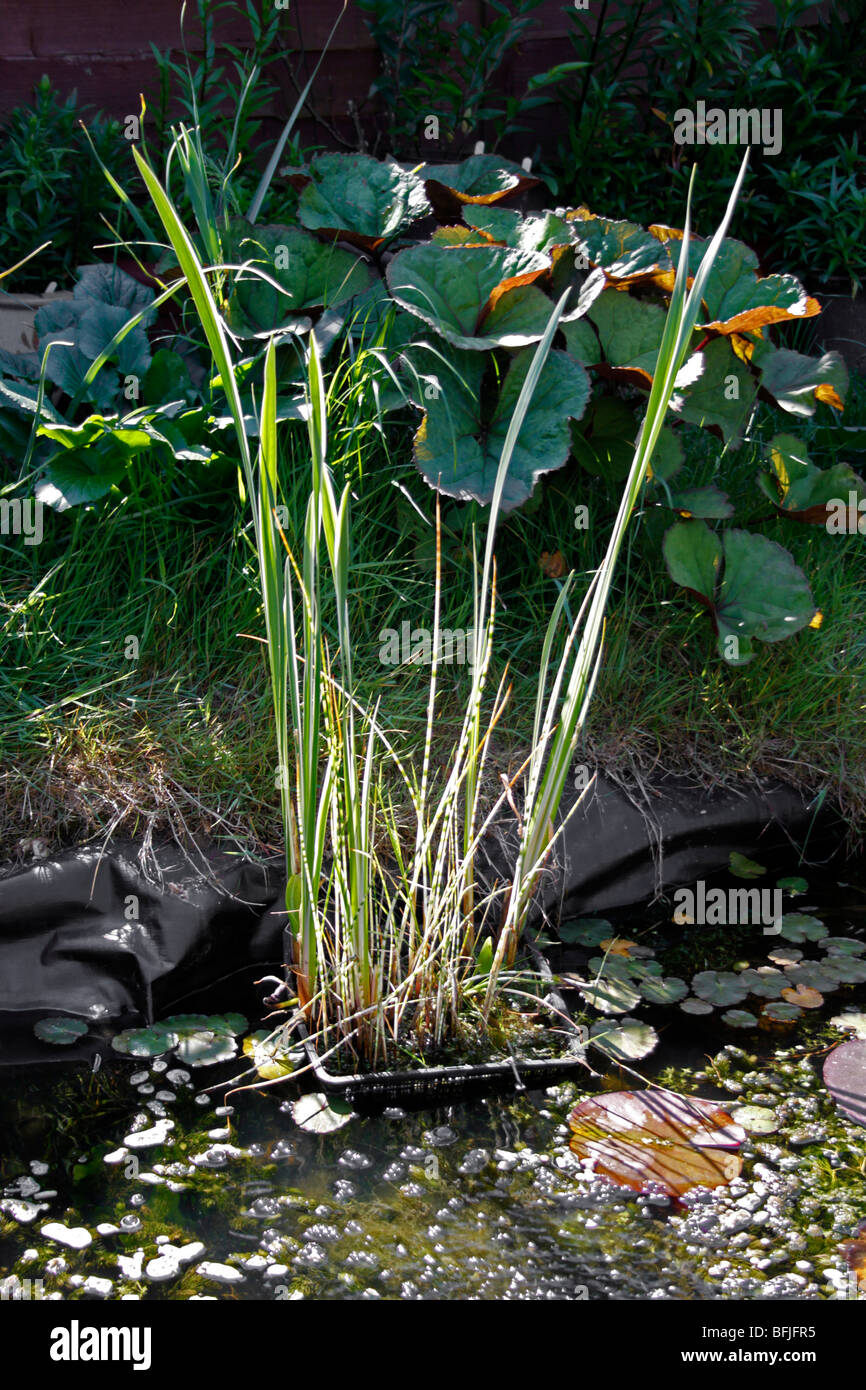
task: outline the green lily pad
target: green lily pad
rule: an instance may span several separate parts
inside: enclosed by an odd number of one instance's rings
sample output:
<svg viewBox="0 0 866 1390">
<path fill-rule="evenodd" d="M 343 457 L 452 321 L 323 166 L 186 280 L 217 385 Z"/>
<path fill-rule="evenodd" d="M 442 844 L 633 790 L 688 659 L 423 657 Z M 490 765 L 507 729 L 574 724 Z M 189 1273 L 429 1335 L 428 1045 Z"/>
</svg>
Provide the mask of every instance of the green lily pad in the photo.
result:
<svg viewBox="0 0 866 1390">
<path fill-rule="evenodd" d="M 703 998 L 689 997 L 680 1003 L 679 1008 L 683 1011 L 691 1015 L 708 1015 L 713 1013 L 713 1005 Z"/>
<path fill-rule="evenodd" d="M 688 987 L 683 980 L 675 977 L 657 978 L 649 976 L 640 981 L 640 992 L 650 1002 L 664 1005 L 678 1002 L 688 994 Z"/>
<path fill-rule="evenodd" d="M 382 162 L 363 154 L 331 154 L 322 154 L 313 160 L 309 171 L 311 180 L 304 188 L 299 201 L 298 215 L 303 226 L 311 230 L 336 232 L 366 248 L 375 248 L 431 211 L 422 180 L 416 173 L 404 170 L 394 163 Z"/>
<path fill-rule="evenodd" d="M 292 1104 L 293 1117 L 300 1128 L 314 1133 L 323 1134 L 331 1133 L 345 1126 L 352 1118 L 352 1112 L 342 1113 L 331 1107 L 327 1096 L 321 1093 L 310 1093 L 301 1097 Z"/>
<path fill-rule="evenodd" d="M 423 401 L 427 412 L 414 440 L 415 462 L 429 484 L 447 495 L 484 504 L 491 500 L 503 447 L 518 398 L 535 352 L 528 348 L 514 356 L 488 419 L 484 415 L 484 394 L 481 389 L 485 361 L 472 353 L 450 354 L 456 373 L 440 376 L 441 389 L 433 399 Z M 539 475 L 562 467 L 570 453 L 569 419 L 581 416 L 591 391 L 586 371 L 566 354 L 555 350 L 548 355 L 516 442 L 501 499 L 504 513 L 524 503 L 531 495 Z"/>
<path fill-rule="evenodd" d="M 635 1018 L 628 1016 L 620 1019 L 615 1023 L 599 1020 L 594 1023 L 590 1030 L 590 1042 L 612 1060 L 628 1062 L 641 1059 L 649 1055 L 658 1044 L 658 1035 L 652 1027 Z"/>
<path fill-rule="evenodd" d="M 764 998 L 779 998 L 783 989 L 787 987 L 789 982 L 787 976 L 780 970 L 773 969 L 769 967 L 761 967 L 757 969 L 747 969 L 740 972 L 739 978 L 748 990 L 749 994 Z"/>
<path fill-rule="evenodd" d="M 560 940 L 567 944 L 577 944 L 589 947 L 597 946 L 601 941 L 609 938 L 614 933 L 611 923 L 605 919 L 591 918 L 583 918 L 572 922 L 560 923 L 557 929 Z"/>
<path fill-rule="evenodd" d="M 41 1019 L 34 1025 L 33 1029 L 35 1036 L 44 1042 L 58 1046 L 67 1046 L 74 1043 L 81 1037 L 88 1032 L 88 1023 L 82 1020 L 59 1016 Z"/>
<path fill-rule="evenodd" d="M 866 959 L 841 956 L 825 956 L 822 966 L 835 980 L 841 983 L 866 983 Z"/>
<path fill-rule="evenodd" d="M 178 1058 L 186 1064 L 195 1067 L 206 1066 L 229 1060 L 237 1054 L 237 1045 L 233 1037 L 222 1032 L 212 1032 L 200 1031 L 180 1038 L 176 1050 Z"/>
<path fill-rule="evenodd" d="M 710 1003 L 717 1006 L 735 1005 L 744 1000 L 748 992 L 747 986 L 743 982 L 741 976 L 729 971 L 707 970 L 696 974 L 692 979 L 691 986 L 695 994 Z"/>
<path fill-rule="evenodd" d="M 787 966 L 796 962 L 803 958 L 803 952 L 797 948 L 786 946 L 779 946 L 771 949 L 768 953 L 768 958 L 776 964 L 783 966 Z"/>
<path fill-rule="evenodd" d="M 794 943 L 819 940 L 827 933 L 824 924 L 817 918 L 808 914 L 787 913 L 782 918 L 780 935 L 787 941 Z"/>
<path fill-rule="evenodd" d="M 829 936 L 819 939 L 817 945 L 831 955 L 854 956 L 862 956 L 866 951 L 866 942 L 850 937 L 835 937 Z"/>
<path fill-rule="evenodd" d="M 593 982 L 581 985 L 580 992 L 585 1001 L 602 1013 L 608 1015 L 625 1014 L 639 1003 L 641 996 L 638 988 L 628 980 L 615 975 L 609 975 Z"/>
<path fill-rule="evenodd" d="M 767 1017 L 778 1022 L 791 1022 L 801 1017 L 803 1011 L 796 1005 L 781 1001 L 772 1001 L 764 1006 L 762 1013 Z"/>
<path fill-rule="evenodd" d="M 752 641 L 775 642 L 785 639 L 814 621 L 817 612 L 807 579 L 786 550 L 768 537 L 736 529 L 726 529 L 722 540 L 701 521 L 695 520 L 676 524 L 665 533 L 663 547 L 668 570 L 674 582 L 692 591 L 710 613 L 718 633 L 717 651 L 730 665 L 742 665 L 753 659 Z"/>
<path fill-rule="evenodd" d="M 831 970 L 822 963 L 810 961 L 802 961 L 787 966 L 785 972 L 791 982 L 796 985 L 802 985 L 810 989 L 816 990 L 823 994 L 831 992 L 837 987 L 838 979 Z"/>
<path fill-rule="evenodd" d="M 159 1056 L 175 1047 L 179 1040 L 178 1035 L 159 1024 L 150 1027 L 124 1030 L 113 1037 L 110 1045 L 119 1053 L 133 1057 L 152 1057 Z"/>
<path fill-rule="evenodd" d="M 763 1135 L 774 1133 L 779 1129 L 780 1125 L 776 1112 L 770 1108 L 754 1105 L 742 1105 L 731 1110 L 731 1118 L 750 1133 Z"/>
<path fill-rule="evenodd" d="M 808 883 L 804 878 L 797 876 L 792 876 L 777 880 L 776 887 L 788 892 L 793 897 L 804 894 L 808 889 Z"/>
<path fill-rule="evenodd" d="M 743 879 L 755 879 L 766 873 L 765 867 L 736 851 L 732 851 L 729 856 L 729 871 L 733 876 Z"/>
<path fill-rule="evenodd" d="M 746 1029 L 757 1027 L 758 1020 L 755 1015 L 745 1010 L 731 1009 L 722 1014 L 722 1020 L 730 1026 L 735 1028 Z"/>
<path fill-rule="evenodd" d="M 427 323 L 458 348 L 477 350 L 499 347 L 521 347 L 541 339 L 554 307 L 546 295 L 531 283 L 550 267 L 546 255 L 496 245 L 449 247 L 433 242 L 401 250 L 388 265 L 386 275 L 391 294 L 397 303 Z"/>
</svg>

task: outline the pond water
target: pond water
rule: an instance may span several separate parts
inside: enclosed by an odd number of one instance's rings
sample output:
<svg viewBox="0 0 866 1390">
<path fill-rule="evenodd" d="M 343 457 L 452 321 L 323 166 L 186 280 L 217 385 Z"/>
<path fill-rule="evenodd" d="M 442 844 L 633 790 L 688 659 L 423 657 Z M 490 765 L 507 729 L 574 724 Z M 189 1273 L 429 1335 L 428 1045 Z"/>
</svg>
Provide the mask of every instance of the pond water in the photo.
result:
<svg viewBox="0 0 866 1390">
<path fill-rule="evenodd" d="M 635 1087 L 635 1078 L 608 1062 L 600 1080 L 427 1112 L 352 1119 L 336 1132 L 320 1135 L 297 1128 L 288 1087 L 274 1087 L 231 1095 L 201 1089 L 238 1068 L 188 1069 L 172 1058 L 122 1059 L 92 1074 L 81 1064 L 7 1078 L 0 1103 L 3 1156 L 0 1171 L 0 1277 L 7 1298 L 38 1285 L 43 1298 L 270 1299 L 685 1300 L 850 1298 L 859 1294 L 840 1247 L 866 1218 L 864 1129 L 840 1115 L 820 1076 L 827 1048 L 844 1036 L 828 1019 L 863 1003 L 865 986 L 848 985 L 795 1025 L 734 1033 L 719 1018 L 690 1018 L 673 1007 L 651 1013 L 662 1044 L 637 1070 L 677 1091 L 770 1110 L 774 1132 L 748 1135 L 742 1175 L 725 1188 L 692 1190 L 678 1206 L 658 1192 L 636 1194 L 592 1173 L 569 1146 L 568 1112 L 587 1093 Z M 812 911 L 826 911 L 829 933 L 861 933 L 863 893 L 847 888 L 807 898 Z M 681 928 L 668 937 L 656 930 L 666 974 L 678 960 L 683 974 L 685 932 Z M 711 947 L 694 933 L 690 967 L 701 971 Z M 749 960 L 756 966 L 773 944 L 753 936 Z M 714 968 L 731 964 L 713 953 Z"/>
</svg>

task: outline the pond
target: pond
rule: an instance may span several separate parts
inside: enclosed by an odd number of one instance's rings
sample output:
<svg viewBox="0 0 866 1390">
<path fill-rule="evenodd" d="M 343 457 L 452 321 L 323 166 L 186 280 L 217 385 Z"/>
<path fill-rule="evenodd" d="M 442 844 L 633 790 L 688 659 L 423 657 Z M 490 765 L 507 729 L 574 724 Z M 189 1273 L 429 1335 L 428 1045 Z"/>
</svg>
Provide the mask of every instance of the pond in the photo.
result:
<svg viewBox="0 0 866 1390">
<path fill-rule="evenodd" d="M 743 1172 L 725 1187 L 694 1189 L 677 1202 L 657 1189 L 634 1193 L 595 1173 L 570 1146 L 569 1111 L 587 1093 L 640 1088 L 634 1072 L 592 1056 L 601 1076 L 520 1095 L 408 1114 L 396 1108 L 374 1118 L 353 1117 L 333 1133 L 311 1133 L 295 1124 L 291 1084 L 226 1094 L 214 1081 L 237 1075 L 237 1062 L 207 1069 L 186 1067 L 173 1056 L 118 1059 L 93 1072 L 82 1063 L 8 1074 L 0 1108 L 4 1153 L 0 1170 L 0 1272 L 5 1297 L 26 1296 L 26 1285 L 53 1299 L 682 1300 L 854 1298 L 860 1291 L 841 1248 L 866 1218 L 863 1128 L 842 1116 L 821 1077 L 827 1049 L 847 1035 L 829 1020 L 864 1008 L 865 986 L 844 983 L 822 1009 L 805 1011 L 799 1021 L 735 1032 L 720 1016 L 694 1017 L 673 1006 L 651 1010 L 661 1045 L 637 1070 L 674 1091 L 721 1101 L 726 1109 L 760 1108 L 742 1149 Z M 666 974 L 729 966 L 744 944 L 734 933 L 724 949 L 701 928 L 660 926 L 658 905 L 645 915 Z M 863 894 L 849 885 L 809 888 L 808 907 L 827 919 L 827 932 L 859 939 Z M 750 928 L 753 968 L 775 944 Z"/>
</svg>

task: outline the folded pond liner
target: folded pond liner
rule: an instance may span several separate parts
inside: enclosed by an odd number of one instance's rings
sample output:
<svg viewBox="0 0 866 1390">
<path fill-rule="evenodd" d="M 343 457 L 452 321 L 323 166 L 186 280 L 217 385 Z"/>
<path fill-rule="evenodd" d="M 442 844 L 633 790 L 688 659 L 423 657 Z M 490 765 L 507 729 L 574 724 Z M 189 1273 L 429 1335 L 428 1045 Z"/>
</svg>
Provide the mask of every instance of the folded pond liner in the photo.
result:
<svg viewBox="0 0 866 1390">
<path fill-rule="evenodd" d="M 173 844 L 151 850 L 159 881 L 143 870 L 143 847 L 127 840 L 106 851 L 75 850 L 39 862 L 0 879 L 0 1064 L 71 1062 L 110 1051 L 109 1038 L 119 1030 L 182 1012 L 209 1012 L 257 1004 L 251 982 L 284 963 L 284 871 L 282 858 L 256 862 L 207 848 L 200 867 Z M 535 918 L 594 914 L 647 901 L 661 888 L 694 882 L 726 868 L 731 850 L 758 857 L 767 868 L 792 869 L 805 842 L 810 862 L 840 846 L 839 818 L 829 811 L 816 816 L 814 801 L 781 783 L 765 789 L 703 789 L 681 779 L 664 778 L 648 791 L 648 805 L 601 776 L 568 822 L 556 859 L 545 872 Z M 513 812 L 504 811 L 477 860 L 481 891 L 501 879 L 512 861 L 517 840 Z M 88 1019 L 92 1034 L 71 1047 L 49 1047 L 34 1038 L 33 1023 L 49 1015 Z M 507 1063 L 490 1078 L 504 1085 L 514 1070 Z M 577 795 L 569 790 L 563 809 L 566 813 Z"/>
</svg>

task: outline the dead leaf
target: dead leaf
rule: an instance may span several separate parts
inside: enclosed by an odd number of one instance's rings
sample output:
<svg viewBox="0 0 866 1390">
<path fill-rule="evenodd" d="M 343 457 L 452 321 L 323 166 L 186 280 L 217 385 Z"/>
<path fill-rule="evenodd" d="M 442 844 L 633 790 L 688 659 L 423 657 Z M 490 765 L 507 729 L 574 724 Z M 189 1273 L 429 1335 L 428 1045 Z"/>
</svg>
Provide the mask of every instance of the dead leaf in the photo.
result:
<svg viewBox="0 0 866 1390">
<path fill-rule="evenodd" d="M 625 957 L 629 957 L 632 953 L 632 949 L 638 946 L 637 942 L 617 937 L 604 940 L 599 943 L 601 949 L 610 954 Z"/>
<path fill-rule="evenodd" d="M 547 577 L 555 579 L 564 577 L 567 572 L 566 562 L 561 552 L 557 550 L 551 554 L 545 550 L 539 558 L 539 566 Z"/>
<path fill-rule="evenodd" d="M 820 1008 L 825 1002 L 824 997 L 818 990 L 801 984 L 794 988 L 786 988 L 781 990 L 781 997 L 788 1002 L 804 1009 Z"/>
<path fill-rule="evenodd" d="M 573 1134 L 570 1147 L 582 1157 L 592 1159 L 595 1171 L 637 1192 L 651 1184 L 658 1184 L 675 1199 L 696 1186 L 716 1187 L 730 1183 L 739 1173 L 743 1162 L 737 1150 L 747 1135 L 716 1102 L 651 1090 L 642 1093 L 620 1092 L 593 1097 L 578 1104 L 568 1117 Z"/>
</svg>

